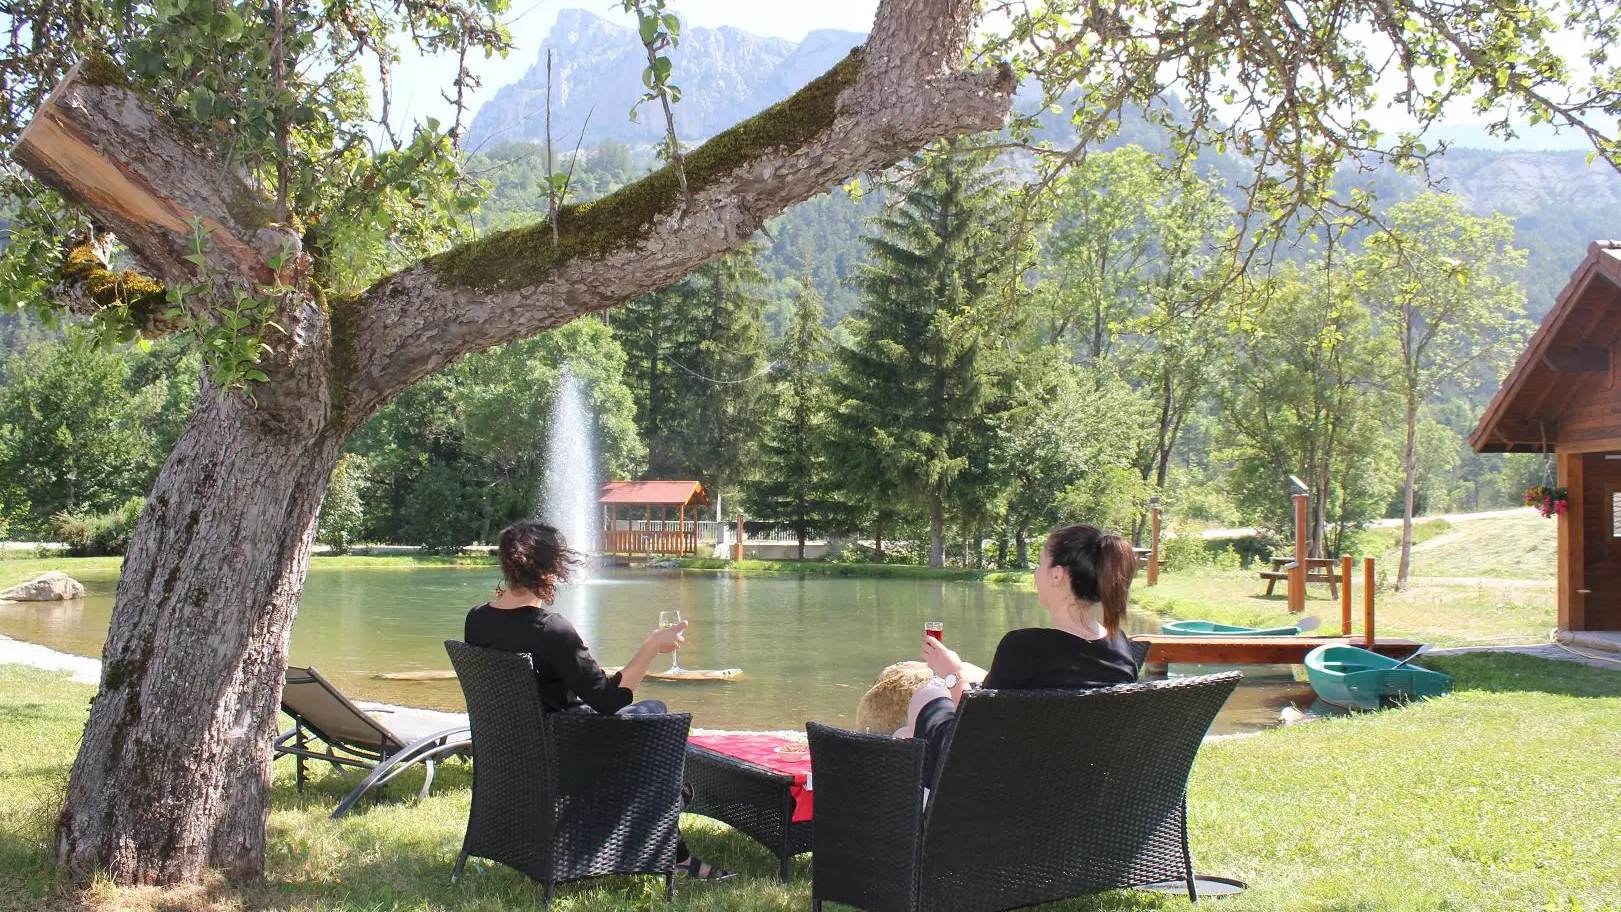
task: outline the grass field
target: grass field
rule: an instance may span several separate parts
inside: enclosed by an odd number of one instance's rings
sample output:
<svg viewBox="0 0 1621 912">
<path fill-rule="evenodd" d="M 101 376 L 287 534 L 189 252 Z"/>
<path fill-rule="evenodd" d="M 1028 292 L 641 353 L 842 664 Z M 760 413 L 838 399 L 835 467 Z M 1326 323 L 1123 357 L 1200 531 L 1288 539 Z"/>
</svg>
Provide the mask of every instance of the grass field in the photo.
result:
<svg viewBox="0 0 1621 912">
<path fill-rule="evenodd" d="M 1621 878 L 1616 878 L 1614 847 L 1621 844 L 1621 781 L 1613 766 L 1621 751 L 1621 673 L 1519 656 L 1476 654 L 1431 661 L 1457 677 L 1457 693 L 1431 702 L 1210 743 L 1201 754 L 1190 789 L 1192 846 L 1199 871 L 1243 878 L 1252 886 L 1243 896 L 1200 903 L 1223 912 L 1470 910 L 1609 910 L 1621 908 Z M 0 852 L 0 909 L 178 912 L 185 910 L 534 910 L 539 888 L 508 869 L 489 864 L 472 869 L 457 887 L 448 883 L 469 804 L 468 773 L 454 763 L 422 804 L 407 801 L 421 781 L 410 775 L 339 822 L 326 817 L 348 785 L 334 775 L 322 775 L 304 797 L 292 790 L 290 767 L 279 769 L 269 827 L 268 877 L 263 883 L 162 890 L 70 885 L 50 862 L 51 829 L 92 690 L 43 671 L 0 666 Z M 745 875 L 721 885 L 679 883 L 675 904 L 665 907 L 655 878 L 609 878 L 562 886 L 555 908 L 568 912 L 803 910 L 809 906 L 809 856 L 798 859 L 788 888 L 776 885 L 774 859 L 755 843 L 712 821 L 688 816 L 683 826 L 700 853 Z M 1041 907 L 1052 910 L 1188 910 L 1186 900 L 1129 891 Z"/>
</svg>

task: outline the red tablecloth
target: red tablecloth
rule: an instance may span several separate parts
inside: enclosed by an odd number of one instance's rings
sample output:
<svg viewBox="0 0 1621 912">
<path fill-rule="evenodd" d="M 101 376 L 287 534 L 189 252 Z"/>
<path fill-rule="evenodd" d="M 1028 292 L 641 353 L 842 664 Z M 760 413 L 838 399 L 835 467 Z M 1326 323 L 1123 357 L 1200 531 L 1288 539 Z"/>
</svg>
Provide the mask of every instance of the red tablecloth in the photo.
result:
<svg viewBox="0 0 1621 912">
<path fill-rule="evenodd" d="M 812 820 L 814 796 L 810 780 L 809 753 L 779 754 L 776 749 L 790 743 L 803 746 L 802 742 L 771 735 L 729 734 L 696 736 L 689 737 L 689 744 L 696 745 L 793 777 L 790 793 L 794 800 L 793 823 Z"/>
</svg>

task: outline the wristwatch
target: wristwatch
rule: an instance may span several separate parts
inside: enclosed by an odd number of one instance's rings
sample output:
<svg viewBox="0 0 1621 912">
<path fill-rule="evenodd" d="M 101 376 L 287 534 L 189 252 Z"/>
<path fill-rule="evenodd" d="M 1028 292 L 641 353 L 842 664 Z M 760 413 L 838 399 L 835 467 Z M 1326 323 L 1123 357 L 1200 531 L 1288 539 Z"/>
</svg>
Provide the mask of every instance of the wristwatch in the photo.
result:
<svg viewBox="0 0 1621 912">
<path fill-rule="evenodd" d="M 945 688 L 949 690 L 955 688 L 958 682 L 958 676 L 954 673 L 949 673 L 942 679 L 942 683 Z"/>
</svg>

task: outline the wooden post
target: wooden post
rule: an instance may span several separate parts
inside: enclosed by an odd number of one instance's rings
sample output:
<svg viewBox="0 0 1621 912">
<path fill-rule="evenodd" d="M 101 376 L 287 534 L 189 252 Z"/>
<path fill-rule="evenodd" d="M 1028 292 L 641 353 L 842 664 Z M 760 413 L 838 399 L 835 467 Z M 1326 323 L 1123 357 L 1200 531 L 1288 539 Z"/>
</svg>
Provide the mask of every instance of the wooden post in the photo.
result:
<svg viewBox="0 0 1621 912">
<path fill-rule="evenodd" d="M 1294 566 L 1289 575 L 1288 609 L 1291 614 L 1301 614 L 1305 608 L 1305 592 L 1307 572 L 1307 551 L 1309 520 L 1309 494 L 1296 494 L 1292 496 L 1294 508 L 1296 539 L 1295 543 Z"/>
<path fill-rule="evenodd" d="M 1565 515 L 1555 517 L 1557 540 L 1557 625 L 1560 630 L 1585 630 L 1588 626 L 1585 609 L 1586 596 L 1591 593 L 1586 583 L 1584 548 L 1584 530 L 1586 502 L 1583 453 L 1559 452 L 1557 456 L 1558 478 L 1557 484 L 1566 488 L 1569 496 L 1569 506 Z"/>
<path fill-rule="evenodd" d="M 1156 586 L 1158 581 L 1161 529 L 1161 512 L 1159 506 L 1154 506 L 1151 511 L 1151 539 L 1146 582 L 1146 586 Z"/>
<path fill-rule="evenodd" d="M 1343 555 L 1341 561 L 1341 610 L 1342 616 L 1341 635 L 1348 638 L 1352 633 L 1352 584 L 1353 558 L 1349 555 Z"/>
<path fill-rule="evenodd" d="M 1365 648 L 1372 649 L 1375 642 L 1375 559 L 1371 557 L 1365 557 L 1363 568 L 1364 642 Z"/>
<path fill-rule="evenodd" d="M 739 513 L 737 519 L 737 541 L 734 547 L 734 560 L 740 563 L 744 558 L 744 515 Z"/>
</svg>

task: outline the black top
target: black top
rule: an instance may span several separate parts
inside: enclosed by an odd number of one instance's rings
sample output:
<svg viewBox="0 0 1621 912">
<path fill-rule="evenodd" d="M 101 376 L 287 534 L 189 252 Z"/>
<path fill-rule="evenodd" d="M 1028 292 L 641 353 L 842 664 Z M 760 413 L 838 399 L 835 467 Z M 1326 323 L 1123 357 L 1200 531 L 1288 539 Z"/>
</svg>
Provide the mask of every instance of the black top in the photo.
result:
<svg viewBox="0 0 1621 912">
<path fill-rule="evenodd" d="M 602 715 L 611 715 L 633 702 L 632 691 L 620 686 L 621 674 L 606 675 L 568 619 L 560 614 L 534 607 L 499 609 L 486 603 L 471 610 L 465 620 L 464 641 L 471 645 L 530 655 L 534 666 L 541 700 L 546 711 L 571 711 L 585 705 Z"/>
<path fill-rule="evenodd" d="M 1008 632 L 999 643 L 983 685 L 984 689 L 1091 689 L 1135 682 L 1139 671 L 1124 634 L 1119 632 L 1093 641 L 1053 628 L 1025 628 Z M 948 697 L 937 698 L 919 709 L 913 735 L 926 741 L 925 782 L 934 785 L 939 758 L 956 723 L 955 708 Z"/>
<path fill-rule="evenodd" d="M 1105 687 L 1137 681 L 1138 669 L 1124 634 L 1118 633 L 1096 640 L 1088 640 L 1058 629 L 1046 628 L 1025 628 L 1008 632 L 999 643 L 983 685 L 987 689 L 1081 689 Z"/>
</svg>

